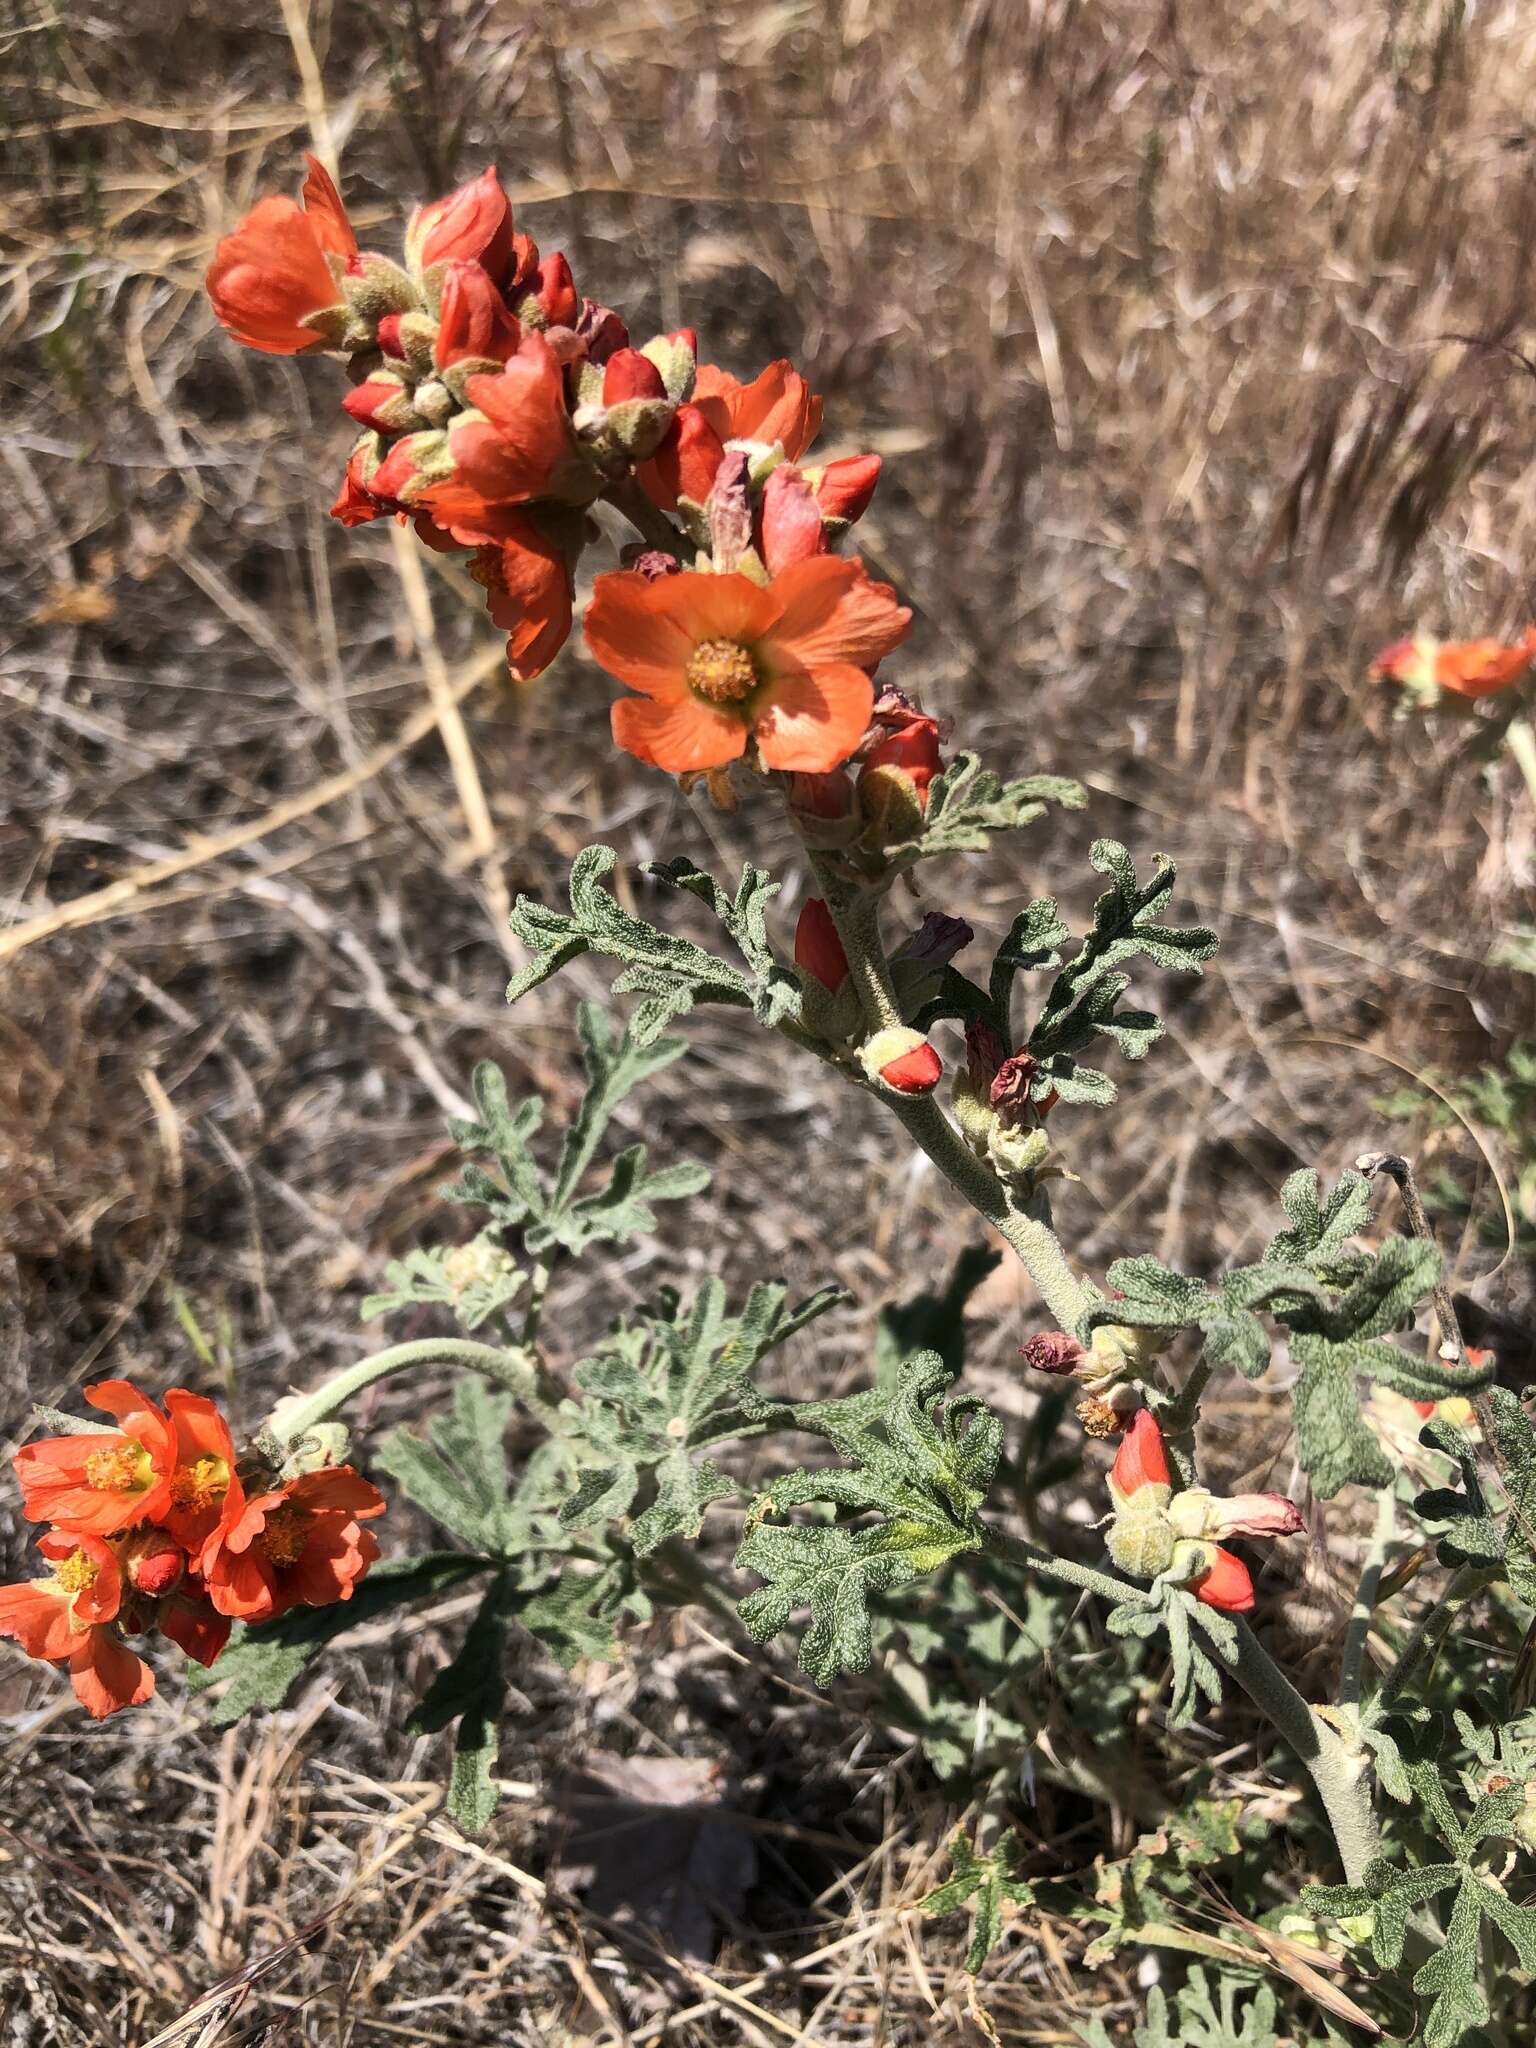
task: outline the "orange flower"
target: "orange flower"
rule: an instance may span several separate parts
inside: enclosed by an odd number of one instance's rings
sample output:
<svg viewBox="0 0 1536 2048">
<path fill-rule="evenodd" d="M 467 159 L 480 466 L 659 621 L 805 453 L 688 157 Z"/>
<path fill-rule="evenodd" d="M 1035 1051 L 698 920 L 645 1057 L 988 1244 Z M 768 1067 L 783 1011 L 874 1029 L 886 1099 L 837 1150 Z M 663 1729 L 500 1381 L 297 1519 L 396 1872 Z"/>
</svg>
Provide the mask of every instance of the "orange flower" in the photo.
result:
<svg viewBox="0 0 1536 2048">
<path fill-rule="evenodd" d="M 126 1380 L 106 1380 L 86 1389 L 85 1401 L 119 1421 L 119 1430 L 48 1438 L 21 1447 L 13 1461 L 23 1494 L 23 1511 L 28 1519 L 67 1525 L 72 1530 L 106 1537 L 143 1520 L 160 1518 L 172 1504 L 172 1475 L 176 1460 L 176 1433 L 167 1416 Z"/>
<path fill-rule="evenodd" d="M 145 1702 L 154 1693 L 154 1676 L 110 1625 L 119 1611 L 122 1589 L 120 1569 L 111 1547 L 94 1534 L 53 1531 L 41 1538 L 39 1547 L 54 1567 L 49 1577 L 0 1588 L 0 1635 L 16 1640 L 26 1656 L 67 1665 L 75 1695 L 94 1718 L 102 1718 L 124 1706 Z"/>
<path fill-rule="evenodd" d="M 1255 1603 L 1253 1582 L 1247 1567 L 1235 1554 L 1218 1545 L 1214 1547 L 1212 1561 L 1208 1568 L 1189 1581 L 1189 1587 L 1198 1601 L 1224 1612 L 1243 1613 L 1251 1611 Z"/>
<path fill-rule="evenodd" d="M 321 164 L 311 155 L 301 205 L 285 197 L 264 197 L 217 247 L 204 281 L 217 318 L 236 340 L 258 351 L 288 355 L 325 344 L 327 338 L 315 321 L 343 304 L 338 279 L 358 245 L 335 185 Z"/>
<path fill-rule="evenodd" d="M 701 506 L 707 500 L 725 453 L 723 437 L 699 406 L 681 404 L 654 455 L 637 465 L 636 477 L 649 497 L 665 512 L 675 511 L 682 496 Z"/>
<path fill-rule="evenodd" d="M 234 1478 L 235 1452 L 228 1426 L 212 1401 L 179 1388 L 167 1391 L 165 1398 L 176 1439 L 176 1457 L 170 1485 L 170 1503 L 156 1518 L 186 1551 L 196 1552 L 219 1522 L 224 1500 Z"/>
<path fill-rule="evenodd" d="M 1372 665 L 1373 675 L 1402 683 L 1418 695 L 1430 697 L 1439 689 L 1472 701 L 1500 693 L 1524 679 L 1536 658 L 1536 625 L 1532 626 L 1512 645 L 1490 638 L 1464 642 L 1443 643 L 1426 634 L 1403 640 L 1380 651 Z"/>
<path fill-rule="evenodd" d="M 497 285 L 506 285 L 513 270 L 514 250 L 512 207 L 493 167 L 488 167 L 479 177 L 459 187 L 450 194 L 415 210 L 406 231 L 407 259 L 422 270 L 442 261 L 462 259 L 478 262 Z"/>
<path fill-rule="evenodd" d="M 544 497 L 583 505 L 596 496 L 602 481 L 582 455 L 572 434 L 560 361 L 541 332 L 527 334 L 499 374 L 484 373 L 467 379 L 466 395 L 480 417 L 463 417 L 450 428 L 447 444 L 455 474 L 409 493 L 409 502 L 423 506 L 464 545 L 475 546 L 500 539 L 517 525 L 507 519 L 507 509 Z"/>
<path fill-rule="evenodd" d="M 298 1605 L 324 1605 L 351 1597 L 353 1587 L 380 1553 L 377 1540 L 359 1524 L 383 1512 L 385 1503 L 376 1489 L 349 1466 L 308 1472 L 269 1492 L 247 1499 L 237 1477 L 228 1488 L 222 1520 L 203 1548 L 200 1564 L 209 1599 L 220 1614 L 250 1621 L 266 1621 Z"/>
<path fill-rule="evenodd" d="M 780 443 L 788 460 L 795 462 L 815 438 L 822 422 L 823 404 L 787 359 L 776 360 L 747 385 L 712 364 L 699 365 L 691 399 L 722 440 L 749 440 L 767 444 Z"/>
<path fill-rule="evenodd" d="M 851 756 L 868 725 L 874 693 L 867 671 L 905 638 L 911 615 L 889 587 L 869 580 L 860 561 L 824 556 L 796 564 L 764 588 L 743 575 L 688 572 L 651 581 L 633 570 L 599 575 L 584 627 L 593 658 L 644 700 L 624 699 L 612 706 L 612 731 L 618 746 L 672 775 L 719 767 L 741 757 L 752 739 L 766 768 L 826 773 Z"/>
<path fill-rule="evenodd" d="M 508 530 L 500 541 L 481 547 L 470 564 L 470 574 L 487 589 L 489 614 L 494 624 L 508 632 L 507 658 L 511 674 L 520 681 L 532 681 L 548 667 L 568 639 L 572 623 L 574 588 L 566 551 L 529 513 L 509 512 L 502 515 Z"/>
</svg>

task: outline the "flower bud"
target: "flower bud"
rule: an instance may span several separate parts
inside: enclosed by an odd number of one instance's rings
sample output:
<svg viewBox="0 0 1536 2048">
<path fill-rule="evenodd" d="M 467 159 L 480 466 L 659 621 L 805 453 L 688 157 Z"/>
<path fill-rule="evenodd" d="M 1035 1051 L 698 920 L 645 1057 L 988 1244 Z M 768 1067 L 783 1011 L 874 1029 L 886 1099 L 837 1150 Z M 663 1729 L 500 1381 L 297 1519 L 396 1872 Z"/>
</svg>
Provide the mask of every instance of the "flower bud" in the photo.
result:
<svg viewBox="0 0 1536 2048">
<path fill-rule="evenodd" d="M 656 364 L 640 351 L 626 347 L 610 356 L 603 368 L 602 403 L 609 408 L 628 400 L 665 400 L 667 395 L 664 379 Z"/>
<path fill-rule="evenodd" d="M 896 842 L 916 836 L 926 814 L 930 786 L 941 765 L 938 721 L 927 718 L 916 718 L 902 730 L 889 733 L 864 757 L 857 780 L 857 800 L 863 816 L 883 841 Z"/>
<path fill-rule="evenodd" d="M 678 403 L 690 398 L 695 381 L 697 350 L 696 330 L 685 328 L 671 334 L 657 337 L 646 343 L 642 352 L 657 368 L 662 377 L 667 395 Z"/>
<path fill-rule="evenodd" d="M 537 329 L 574 328 L 579 317 L 580 303 L 569 264 L 563 252 L 556 251 L 536 264 L 520 287 L 512 293 L 512 309 L 523 326 Z"/>
<path fill-rule="evenodd" d="M 834 820 L 847 817 L 852 807 L 852 788 L 845 773 L 840 769 L 824 773 L 792 772 L 788 777 L 787 800 L 797 819 Z"/>
<path fill-rule="evenodd" d="M 830 523 L 852 524 L 860 518 L 871 502 L 881 471 L 881 457 L 867 454 L 832 461 L 817 471 L 808 473 L 818 507 L 824 519 Z"/>
<path fill-rule="evenodd" d="M 359 425 L 381 432 L 405 431 L 424 424 L 414 405 L 412 391 L 398 372 L 380 369 L 345 394 L 341 400 L 343 408 Z"/>
<path fill-rule="evenodd" d="M 130 1585 L 148 1597 L 160 1598 L 174 1590 L 184 1576 L 185 1556 L 180 1546 L 165 1532 L 155 1528 L 145 1528 L 128 1536 L 120 1555 L 121 1567 Z"/>
<path fill-rule="evenodd" d="M 1305 1525 L 1301 1509 L 1287 1497 L 1278 1493 L 1253 1493 L 1212 1500 L 1204 1533 L 1218 1539 L 1240 1534 L 1272 1536 L 1300 1533 Z"/>
<path fill-rule="evenodd" d="M 454 472 L 446 432 L 434 429 L 408 434 L 393 443 L 381 464 L 368 481 L 368 490 L 376 497 L 388 500 L 399 506 L 409 506 L 418 495 L 433 484 L 443 481 Z"/>
<path fill-rule="evenodd" d="M 932 1092 L 942 1075 L 942 1062 L 938 1053 L 922 1033 L 904 1026 L 887 1028 L 876 1033 L 860 1047 L 859 1058 L 866 1075 L 872 1080 L 878 1080 L 900 1094 L 920 1095 Z"/>
<path fill-rule="evenodd" d="M 504 285 L 511 275 L 513 260 L 513 222 L 511 205 L 493 166 L 450 194 L 416 210 L 408 226 L 405 242 L 408 261 L 420 272 L 443 261 L 464 260 L 478 261 L 496 285 Z"/>
<path fill-rule="evenodd" d="M 1161 1497 L 1165 1506 L 1171 1492 L 1170 1472 L 1160 1426 L 1149 1410 L 1139 1409 L 1127 1430 L 1115 1458 L 1110 1478 L 1111 1491 L 1117 1503 L 1127 1500 L 1149 1487 L 1166 1489 Z"/>
<path fill-rule="evenodd" d="M 505 362 L 518 350 L 522 330 L 487 273 L 479 264 L 458 259 L 447 266 L 441 289 L 438 327 L 432 354 L 437 368 L 444 369 L 472 359 L 482 368 Z"/>
<path fill-rule="evenodd" d="M 580 302 L 573 325 L 589 360 L 601 364 L 617 351 L 630 345 L 627 326 L 615 311 L 584 297 Z"/>
<path fill-rule="evenodd" d="M 393 316 L 420 307 L 421 297 L 416 284 L 407 272 L 389 259 L 371 251 L 359 256 L 348 268 L 342 280 L 342 292 L 347 306 L 354 319 L 366 328 L 375 331 Z M 390 354 L 399 353 L 380 340 Z"/>
<path fill-rule="evenodd" d="M 1239 1614 L 1250 1612 L 1255 1604 L 1253 1583 L 1247 1567 L 1232 1553 L 1218 1546 L 1211 1546 L 1210 1562 L 1187 1582 L 1196 1599 L 1206 1605 L 1224 1612 Z"/>
<path fill-rule="evenodd" d="M 848 963 L 841 939 L 826 903 L 818 898 L 808 898 L 803 906 L 797 922 L 794 944 L 794 956 L 797 967 L 811 975 L 830 993 L 835 993 L 848 977 Z"/>
<path fill-rule="evenodd" d="M 392 311 L 378 322 L 377 333 L 379 346 L 386 356 L 399 360 L 404 360 L 404 351 L 401 336 L 401 313 Z"/>
</svg>

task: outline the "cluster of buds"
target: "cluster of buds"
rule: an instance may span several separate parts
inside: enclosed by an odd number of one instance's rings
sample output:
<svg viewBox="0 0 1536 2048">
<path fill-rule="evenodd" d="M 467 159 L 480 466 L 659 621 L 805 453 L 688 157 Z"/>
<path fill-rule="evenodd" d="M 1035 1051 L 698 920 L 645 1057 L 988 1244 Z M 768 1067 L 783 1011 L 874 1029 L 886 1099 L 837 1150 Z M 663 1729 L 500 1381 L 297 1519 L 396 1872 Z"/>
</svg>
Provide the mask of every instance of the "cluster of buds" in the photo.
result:
<svg viewBox="0 0 1536 2048">
<path fill-rule="evenodd" d="M 943 728 L 901 691 L 888 687 L 875 700 L 868 728 L 850 760 L 851 775 L 841 767 L 830 773 L 792 775 L 787 792 L 790 811 L 803 840 L 818 851 L 837 852 L 863 873 L 878 874 L 892 848 L 910 842 L 921 833 L 933 781 L 942 771 Z"/>
<path fill-rule="evenodd" d="M 1305 1526 L 1299 1510 L 1287 1497 L 1273 1492 L 1218 1498 L 1198 1486 L 1174 1492 L 1161 1429 L 1150 1411 L 1142 1409 L 1135 1414 L 1117 1452 L 1109 1481 L 1114 1512 L 1105 1542 L 1115 1564 L 1135 1578 L 1164 1580 L 1184 1585 L 1204 1604 L 1232 1613 L 1247 1613 L 1254 1605 L 1253 1581 L 1243 1561 L 1222 1546 L 1224 1539 L 1236 1535 L 1276 1536 L 1297 1533 Z"/>
<path fill-rule="evenodd" d="M 821 402 L 786 361 L 746 384 L 698 358 L 695 332 L 685 328 L 636 346 L 617 312 L 578 293 L 567 261 L 519 233 L 494 168 L 411 216 L 400 261 L 363 249 L 329 173 L 312 157 L 300 201 L 268 196 L 218 245 L 206 282 L 216 316 L 236 340 L 265 353 L 333 352 L 344 357 L 352 387 L 341 402 L 360 429 L 332 514 L 349 526 L 391 515 L 411 520 L 428 546 L 472 551 L 471 574 L 486 588 L 492 619 L 508 633 L 509 666 L 524 681 L 545 670 L 571 631 L 576 562 L 598 532 L 588 508 L 621 490 L 654 509 L 677 548 L 632 551 L 643 573 L 695 570 L 749 577 L 763 587 L 789 568 L 820 558 L 869 504 L 881 467 L 873 454 L 807 467 L 802 460 L 821 423 Z M 713 765 L 688 758 L 674 772 Z"/>
<path fill-rule="evenodd" d="M 1046 1180 L 1072 1177 L 1053 1153 L 1045 1122 L 1058 1099 L 1057 1091 L 1040 1072 L 1037 1060 L 1025 1047 L 1011 1054 L 993 1023 L 974 1017 L 966 1026 L 967 1064 L 954 1078 L 952 1104 L 959 1128 L 974 1152 L 1000 1176 L 1027 1196 Z"/>
<path fill-rule="evenodd" d="M 203 1665 L 212 1665 L 226 1644 L 234 1619 L 261 1623 L 300 1605 L 317 1606 L 346 1599 L 379 1553 L 377 1541 L 361 1524 L 383 1512 L 384 1501 L 372 1484 L 344 1464 L 281 1471 L 256 1452 L 238 1458 L 226 1423 L 213 1401 L 173 1388 L 159 1407 L 125 1380 L 106 1380 L 85 1391 L 88 1404 L 113 1418 L 116 1427 L 43 1439 L 23 1447 L 13 1458 L 27 1519 L 48 1525 L 37 1543 L 49 1572 L 31 1581 L 0 1588 L 0 1636 L 14 1638 L 28 1656 L 66 1666 L 77 1698 L 97 1718 L 151 1697 L 154 1675 L 125 1639 L 159 1632 Z"/>
<path fill-rule="evenodd" d="M 1051 1375 L 1075 1380 L 1084 1392 L 1076 1412 L 1088 1436 L 1103 1438 L 1118 1434 L 1142 1407 L 1143 1387 L 1167 1338 L 1164 1332 L 1106 1323 L 1095 1330 L 1087 1347 L 1065 1332 L 1040 1332 L 1027 1340 L 1019 1353 L 1026 1364 Z"/>
<path fill-rule="evenodd" d="M 801 1020 L 811 1036 L 852 1056 L 866 1078 L 907 1096 L 931 1093 L 942 1076 L 942 1060 L 925 1034 L 906 1023 L 881 1029 L 854 1045 L 863 1024 L 863 1011 L 837 927 L 825 902 L 813 897 L 802 906 L 795 933 L 794 956 L 802 987 Z M 937 991 L 945 966 L 975 935 L 963 920 L 930 912 L 890 957 L 892 983 L 904 1018 L 914 1017 Z"/>
<path fill-rule="evenodd" d="M 1536 628 L 1533 624 L 1513 644 L 1490 638 L 1464 642 L 1443 642 L 1425 633 L 1396 642 L 1379 651 L 1372 664 L 1372 676 L 1399 684 L 1403 691 L 1402 709 L 1434 710 L 1446 694 L 1467 701 L 1500 695 L 1524 681 L 1536 659 Z"/>
</svg>

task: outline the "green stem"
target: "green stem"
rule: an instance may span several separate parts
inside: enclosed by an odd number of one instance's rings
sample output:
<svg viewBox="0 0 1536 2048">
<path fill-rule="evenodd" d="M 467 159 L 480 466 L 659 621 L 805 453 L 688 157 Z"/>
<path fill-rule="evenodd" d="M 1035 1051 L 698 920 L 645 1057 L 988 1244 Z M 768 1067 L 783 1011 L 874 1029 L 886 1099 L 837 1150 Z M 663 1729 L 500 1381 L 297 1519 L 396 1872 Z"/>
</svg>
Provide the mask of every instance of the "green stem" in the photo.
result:
<svg viewBox="0 0 1536 2048">
<path fill-rule="evenodd" d="M 553 1259 L 536 1261 L 531 1276 L 521 1339 L 522 1348 L 531 1350 L 537 1340 L 545 1298 L 552 1275 Z"/>
<path fill-rule="evenodd" d="M 1292 1748 L 1309 1772 L 1327 1814 L 1348 1882 L 1359 1883 L 1367 1865 L 1379 1852 L 1379 1836 L 1370 1800 L 1365 1757 L 1352 1752 L 1302 1697 L 1245 1623 L 1234 1616 L 1237 1650 L 1230 1654 L 1215 1637 L 1206 1636 L 1208 1648 Z M 995 1551 L 1047 1577 L 1118 1603 L 1147 1598 L 1144 1588 L 1057 1557 L 1038 1546 L 989 1528 L 989 1539 Z"/>
<path fill-rule="evenodd" d="M 395 1346 L 340 1371 L 308 1394 L 294 1397 L 274 1413 L 272 1430 L 282 1443 L 296 1442 L 337 1411 L 363 1389 L 392 1374 L 423 1365 L 457 1365 L 478 1372 L 526 1399 L 535 1389 L 534 1359 L 519 1351 L 508 1351 L 463 1339 L 430 1338 Z"/>
<path fill-rule="evenodd" d="M 1361 1884 L 1366 1868 L 1380 1854 L 1380 1836 L 1371 1802 L 1366 1755 L 1351 1750 L 1305 1700 L 1270 1657 L 1245 1621 L 1235 1617 L 1238 1647 L 1235 1658 L 1226 1655 L 1212 1638 L 1206 1637 L 1212 1651 L 1300 1758 L 1312 1779 L 1329 1821 L 1348 1884 Z"/>
<path fill-rule="evenodd" d="M 972 1152 L 933 1097 L 898 1096 L 881 1091 L 881 1097 L 919 1147 L 963 1198 L 1001 1234 L 1025 1266 L 1052 1315 L 1069 1332 L 1077 1333 L 1097 1294 L 1074 1275 L 1061 1244 L 1048 1224 L 1015 1208 L 1005 1185 Z M 902 1017 L 891 981 L 879 926 L 879 899 L 871 891 L 847 885 L 821 854 L 808 848 L 808 859 L 841 939 L 852 980 L 871 1032 L 901 1025 Z"/>
<path fill-rule="evenodd" d="M 1384 1712 L 1392 1706 L 1432 1650 L 1438 1645 L 1461 1613 L 1486 1588 L 1488 1576 L 1476 1568 L 1463 1565 L 1456 1570 L 1437 1602 L 1421 1615 L 1377 1690 L 1373 1704 L 1378 1712 Z"/>
<path fill-rule="evenodd" d="M 1365 1557 L 1343 1647 L 1338 1697 L 1340 1706 L 1356 1706 L 1360 1700 L 1366 1646 L 1379 1596 L 1382 1575 L 1395 1532 L 1396 1520 L 1396 1484 L 1384 1488 L 1378 1497 L 1376 1522 Z"/>
</svg>

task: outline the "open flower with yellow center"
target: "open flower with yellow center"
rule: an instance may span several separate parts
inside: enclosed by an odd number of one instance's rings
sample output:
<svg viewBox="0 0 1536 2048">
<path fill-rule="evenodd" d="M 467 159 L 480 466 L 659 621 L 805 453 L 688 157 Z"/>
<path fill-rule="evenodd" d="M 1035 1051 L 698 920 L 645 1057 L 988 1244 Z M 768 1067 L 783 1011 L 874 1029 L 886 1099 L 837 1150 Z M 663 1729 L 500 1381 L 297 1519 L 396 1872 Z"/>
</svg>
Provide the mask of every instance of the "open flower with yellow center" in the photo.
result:
<svg viewBox="0 0 1536 2048">
<path fill-rule="evenodd" d="M 205 1544 L 199 1561 L 208 1597 L 219 1614 L 249 1621 L 267 1621 L 299 1605 L 321 1606 L 347 1598 L 380 1552 L 377 1540 L 360 1524 L 382 1513 L 385 1503 L 375 1487 L 350 1467 L 339 1466 L 306 1473 L 269 1492 L 247 1498 L 238 1476 L 229 1485 L 220 1522 Z"/>
<path fill-rule="evenodd" d="M 869 671 L 906 636 L 911 616 L 889 587 L 870 580 L 858 560 L 821 556 L 795 564 L 764 586 L 743 574 L 689 572 L 652 579 L 632 570 L 599 576 L 584 624 L 588 648 L 601 665 L 639 695 L 613 705 L 612 730 L 619 747 L 670 774 L 719 768 L 741 757 L 753 740 L 765 768 L 812 773 L 827 772 L 852 756 L 868 725 L 874 700 Z"/>
<path fill-rule="evenodd" d="M 53 1530 L 40 1539 L 39 1547 L 52 1566 L 49 1576 L 0 1588 L 0 1636 L 11 1638 L 31 1658 L 66 1665 L 76 1696 L 94 1718 L 103 1718 L 122 1707 L 149 1699 L 154 1690 L 154 1675 L 123 1640 L 114 1624 L 123 1600 L 122 1572 L 113 1547 L 96 1534 Z"/>
<path fill-rule="evenodd" d="M 191 1553 L 199 1550 L 218 1523 L 235 1470 L 235 1450 L 227 1423 L 212 1400 L 178 1388 L 167 1391 L 165 1402 L 175 1434 L 176 1458 L 171 1480 L 170 1502 L 158 1519 L 181 1546 Z"/>
<path fill-rule="evenodd" d="M 13 1463 L 22 1488 L 24 1513 L 29 1520 L 44 1521 L 106 1537 L 143 1520 L 159 1519 L 171 1504 L 171 1483 L 176 1460 L 176 1433 L 168 1416 L 126 1380 L 106 1380 L 85 1390 L 86 1403 L 116 1419 L 118 1430 L 45 1438 L 21 1447 Z"/>
</svg>

